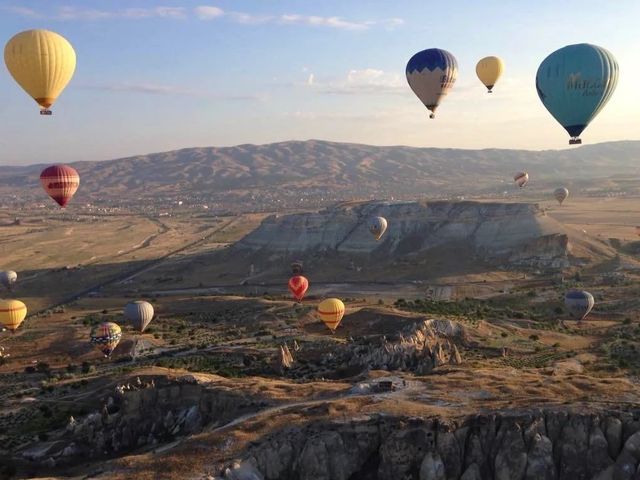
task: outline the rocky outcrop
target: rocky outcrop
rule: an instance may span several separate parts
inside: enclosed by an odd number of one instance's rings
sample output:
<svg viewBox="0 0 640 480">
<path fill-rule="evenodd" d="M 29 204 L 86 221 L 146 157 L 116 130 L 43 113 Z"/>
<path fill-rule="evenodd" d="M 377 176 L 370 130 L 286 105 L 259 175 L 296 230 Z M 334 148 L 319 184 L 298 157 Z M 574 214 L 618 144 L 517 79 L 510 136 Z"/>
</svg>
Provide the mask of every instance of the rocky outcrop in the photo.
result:
<svg viewBox="0 0 640 480">
<path fill-rule="evenodd" d="M 295 363 L 286 371 L 288 375 L 298 378 L 338 378 L 349 377 L 370 370 L 405 371 L 423 375 L 431 373 L 435 369 L 444 365 L 460 365 L 463 360 L 457 345 L 468 346 L 468 335 L 464 327 L 456 321 L 433 319 L 427 319 L 414 322 L 410 322 L 408 326 L 394 333 L 365 337 L 349 338 L 347 343 L 336 345 L 329 349 L 325 347 L 321 352 L 310 350 L 301 352 L 297 357 L 302 360 Z M 281 373 L 286 373 L 282 363 L 283 355 L 281 351 L 277 368 L 281 369 Z M 320 355 L 320 361 L 312 363 L 303 359 L 316 357 Z"/>
<path fill-rule="evenodd" d="M 294 360 L 292 355 L 287 345 L 280 346 L 280 369 L 282 373 L 285 371 L 290 369 L 293 365 Z"/>
<path fill-rule="evenodd" d="M 198 432 L 206 425 L 224 424 L 240 415 L 258 410 L 267 404 L 259 398 L 251 398 L 242 392 L 198 382 L 193 376 L 187 375 L 172 381 L 164 377 L 139 380 L 118 385 L 101 410 L 79 418 L 71 417 L 65 429 L 59 433 L 52 432 L 52 441 L 39 442 L 21 452 L 22 457 L 40 464 L 50 460 L 58 464 L 71 463 L 79 458 L 93 458 L 105 455 L 121 454 L 145 446 L 155 445 Z"/>
<path fill-rule="evenodd" d="M 340 253 L 351 256 L 376 254 L 377 261 L 391 261 L 398 257 L 415 256 L 437 248 L 458 248 L 458 255 L 469 255 L 480 260 L 499 261 L 512 265 L 561 268 L 568 265 L 567 254 L 569 250 L 568 238 L 561 225 L 549 217 L 535 204 L 514 203 L 442 202 L 380 202 L 347 204 L 312 213 L 267 217 L 257 229 L 246 236 L 234 246 L 234 250 L 260 251 L 262 257 L 305 254 Z M 384 216 L 389 222 L 388 230 L 378 243 L 373 240 L 367 228 L 367 219 L 374 215 Z"/>
<path fill-rule="evenodd" d="M 462 360 L 454 339 L 467 338 L 463 327 L 455 322 L 447 321 L 426 320 L 400 334 L 397 341 L 389 341 L 384 337 L 379 344 L 354 345 L 344 353 L 344 362 L 349 366 L 359 366 L 364 368 L 409 371 L 419 374 L 427 374 L 437 367 L 448 364 L 461 364 Z"/>
<path fill-rule="evenodd" d="M 293 427 L 274 433 L 249 447 L 243 463 L 250 465 L 254 474 L 268 480 L 352 479 L 357 478 L 388 480 L 406 479 L 415 480 L 546 480 L 635 479 L 640 472 L 640 425 L 635 419 L 640 412 L 573 412 L 549 410 L 516 414 L 512 413 L 480 415 L 453 422 L 435 419 L 377 416 L 343 422 L 316 423 Z"/>
</svg>

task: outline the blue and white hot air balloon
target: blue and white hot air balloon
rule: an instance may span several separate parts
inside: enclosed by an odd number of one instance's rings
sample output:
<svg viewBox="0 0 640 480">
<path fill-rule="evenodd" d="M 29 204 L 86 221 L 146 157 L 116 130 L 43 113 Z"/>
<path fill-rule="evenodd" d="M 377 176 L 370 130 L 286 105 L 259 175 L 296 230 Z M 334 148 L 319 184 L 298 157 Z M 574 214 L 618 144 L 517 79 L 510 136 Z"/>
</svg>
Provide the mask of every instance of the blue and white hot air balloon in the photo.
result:
<svg viewBox="0 0 640 480">
<path fill-rule="evenodd" d="M 605 49 L 594 45 L 583 43 L 566 46 L 550 54 L 539 66 L 536 77 L 536 88 L 541 101 L 554 118 L 564 127 L 571 137 L 569 144 L 582 144 L 579 136 L 606 104 L 616 88 L 619 74 L 618 65 L 613 55 Z"/>
<path fill-rule="evenodd" d="M 422 102 L 427 109 L 431 111 L 430 118 L 434 118 L 436 109 L 442 100 L 453 86 L 457 76 L 457 62 L 454 56 L 447 51 L 436 48 L 421 51 L 412 56 L 407 65 L 406 70 L 407 80 L 411 89 Z"/>
</svg>

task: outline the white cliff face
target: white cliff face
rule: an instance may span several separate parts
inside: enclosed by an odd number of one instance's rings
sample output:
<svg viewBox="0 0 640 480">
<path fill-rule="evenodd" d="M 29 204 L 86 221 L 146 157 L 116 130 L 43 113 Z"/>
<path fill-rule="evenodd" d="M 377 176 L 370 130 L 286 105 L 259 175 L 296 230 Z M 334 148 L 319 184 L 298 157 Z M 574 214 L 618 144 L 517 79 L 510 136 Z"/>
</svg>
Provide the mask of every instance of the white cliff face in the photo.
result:
<svg viewBox="0 0 640 480">
<path fill-rule="evenodd" d="M 252 250 L 266 250 L 270 253 L 307 253 L 321 251 L 333 251 L 350 254 L 369 254 L 376 250 L 391 256 L 405 255 L 428 251 L 435 247 L 457 244 L 473 249 L 481 258 L 489 259 L 503 256 L 508 260 L 528 264 L 530 257 L 542 257 L 550 264 L 560 256 L 566 258 L 568 243 L 562 225 L 549 217 L 535 204 L 510 203 L 454 202 L 372 202 L 338 206 L 318 212 L 269 217 L 254 231 L 241 240 L 235 247 Z M 376 241 L 368 230 L 367 221 L 372 216 L 382 216 L 388 220 L 388 228 L 381 240 Z"/>
</svg>

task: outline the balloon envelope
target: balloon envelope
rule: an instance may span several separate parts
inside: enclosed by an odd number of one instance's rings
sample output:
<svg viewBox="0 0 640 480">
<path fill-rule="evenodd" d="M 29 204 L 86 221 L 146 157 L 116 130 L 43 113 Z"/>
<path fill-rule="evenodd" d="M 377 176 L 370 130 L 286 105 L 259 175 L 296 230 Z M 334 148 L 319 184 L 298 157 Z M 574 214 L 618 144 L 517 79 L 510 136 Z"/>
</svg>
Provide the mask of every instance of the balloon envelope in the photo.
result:
<svg viewBox="0 0 640 480">
<path fill-rule="evenodd" d="M 569 192 L 567 188 L 561 187 L 557 188 L 554 192 L 554 195 L 555 199 L 559 202 L 560 206 L 566 198 L 568 198 Z"/>
<path fill-rule="evenodd" d="M 491 93 L 494 86 L 504 71 L 504 62 L 499 57 L 493 56 L 488 56 L 479 61 L 476 66 L 476 72 L 479 79 L 487 88 L 489 93 Z"/>
<path fill-rule="evenodd" d="M 343 302 L 336 298 L 331 298 L 322 301 L 318 306 L 318 313 L 321 319 L 330 330 L 334 332 L 340 323 L 345 313 L 345 307 Z"/>
<path fill-rule="evenodd" d="M 457 77 L 457 62 L 454 56 L 450 53 L 444 50 L 436 48 L 433 48 L 421 51 L 412 56 L 406 67 L 406 76 L 410 87 L 426 108 L 432 112 L 430 116 L 433 119 L 436 110 L 442 100 L 453 86 Z"/>
<path fill-rule="evenodd" d="M 0 323 L 7 329 L 13 332 L 18 328 L 25 318 L 27 314 L 27 307 L 23 302 L 16 300 L 0 300 Z"/>
<path fill-rule="evenodd" d="M 93 328 L 90 335 L 90 341 L 103 353 L 105 357 L 109 357 L 120 341 L 122 335 L 121 328 L 116 323 L 110 322 L 105 322 Z"/>
<path fill-rule="evenodd" d="M 610 52 L 599 46 L 584 43 L 566 46 L 550 54 L 539 66 L 536 77 L 536 87 L 539 98 L 550 113 L 565 129 L 571 137 L 570 144 L 581 143 L 579 136 L 606 104 L 616 88 L 619 72 L 617 61 Z"/>
<path fill-rule="evenodd" d="M 149 302 L 143 301 L 137 301 L 126 304 L 124 311 L 124 315 L 133 325 L 136 330 L 142 333 L 154 317 L 154 308 Z"/>
<path fill-rule="evenodd" d="M 582 290 L 570 290 L 565 296 L 565 305 L 568 310 L 571 317 L 579 320 L 583 320 L 587 316 L 594 306 L 594 298 L 590 293 Z"/>
<path fill-rule="evenodd" d="M 297 301 L 301 301 L 308 289 L 309 285 L 308 279 L 306 277 L 298 275 L 290 278 L 288 284 L 289 289 L 294 297 Z"/>
<path fill-rule="evenodd" d="M 384 217 L 376 216 L 378 217 L 373 217 L 369 220 L 368 227 L 370 232 L 377 241 L 382 237 L 385 232 L 387 228 L 387 221 Z"/>
<path fill-rule="evenodd" d="M 301 275 L 303 272 L 303 264 L 301 261 L 291 262 L 291 267 L 292 275 Z"/>
<path fill-rule="evenodd" d="M 529 180 L 529 176 L 527 172 L 520 172 L 514 176 L 514 180 L 517 186 L 521 188 L 523 187 L 527 184 Z"/>
<path fill-rule="evenodd" d="M 72 167 L 64 165 L 53 165 L 45 169 L 41 172 L 40 179 L 42 185 L 44 189 L 60 206 L 64 208 L 76 192 L 79 187 L 80 178 L 77 171 Z"/>
<path fill-rule="evenodd" d="M 4 55 L 5 63 L 10 73 L 18 84 L 44 109 L 48 109 L 56 100 L 73 76 L 76 65 L 76 54 L 70 43 L 63 37 L 57 33 L 45 30 L 28 30 L 17 34 L 9 40 L 4 49 Z"/>
<path fill-rule="evenodd" d="M 0 283 L 1 283 L 8 289 L 12 289 L 13 284 L 15 284 L 17 280 L 17 273 L 14 271 L 8 270 L 6 271 L 0 271 Z"/>
</svg>

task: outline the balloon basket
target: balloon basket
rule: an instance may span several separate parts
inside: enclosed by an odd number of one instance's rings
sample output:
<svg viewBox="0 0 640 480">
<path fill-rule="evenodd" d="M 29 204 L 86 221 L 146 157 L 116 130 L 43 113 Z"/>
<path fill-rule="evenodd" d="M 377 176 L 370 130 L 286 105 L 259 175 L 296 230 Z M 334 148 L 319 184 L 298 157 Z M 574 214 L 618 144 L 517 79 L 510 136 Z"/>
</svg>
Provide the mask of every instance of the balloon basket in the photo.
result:
<svg viewBox="0 0 640 480">
<path fill-rule="evenodd" d="M 44 115 L 48 116 L 52 115 L 52 111 L 47 109 L 41 109 L 40 111 L 40 115 Z"/>
<path fill-rule="evenodd" d="M 582 144 L 582 140 L 579 138 L 573 138 L 569 140 L 569 145 L 578 145 Z"/>
</svg>

